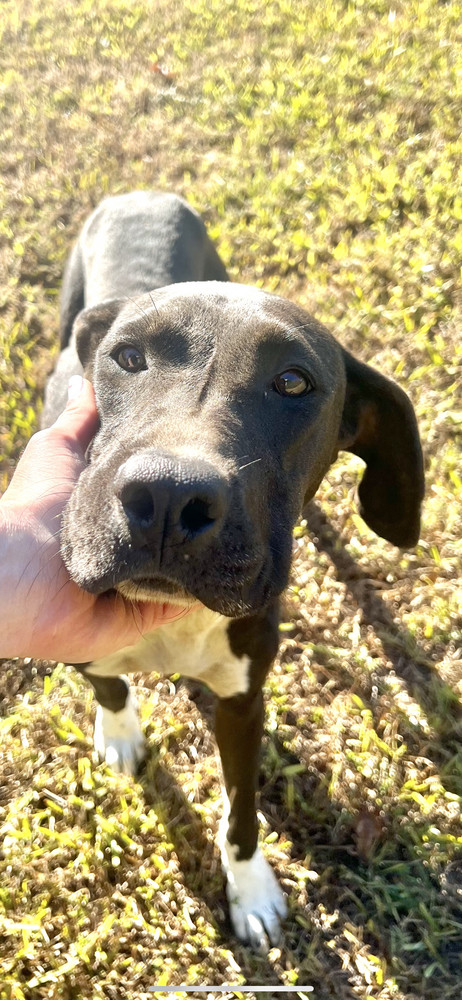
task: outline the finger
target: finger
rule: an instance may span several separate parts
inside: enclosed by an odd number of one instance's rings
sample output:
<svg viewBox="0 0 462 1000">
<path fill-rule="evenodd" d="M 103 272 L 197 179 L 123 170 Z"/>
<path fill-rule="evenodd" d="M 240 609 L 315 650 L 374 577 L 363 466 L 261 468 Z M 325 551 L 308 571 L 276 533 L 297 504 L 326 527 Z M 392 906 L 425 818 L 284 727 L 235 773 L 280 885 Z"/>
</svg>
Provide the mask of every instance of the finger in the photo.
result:
<svg viewBox="0 0 462 1000">
<path fill-rule="evenodd" d="M 140 628 L 143 633 L 147 632 L 151 629 L 163 624 L 174 621 L 187 615 L 191 607 L 174 604 L 165 603 L 161 604 L 155 604 L 151 602 L 144 602 L 138 601 L 135 605 L 140 617 Z"/>
<path fill-rule="evenodd" d="M 143 602 L 126 602 L 119 594 L 102 595 L 96 600 L 93 610 L 93 626 L 97 625 L 98 641 L 104 646 L 109 643 L 111 650 L 126 645 L 136 644 L 142 636 L 161 626 L 179 619 L 188 614 L 191 608 L 167 603 Z"/>
<path fill-rule="evenodd" d="M 48 495 L 50 488 L 54 483 L 58 491 L 65 482 L 69 487 L 69 494 L 85 465 L 85 452 L 98 427 L 98 417 L 93 389 L 90 383 L 81 376 L 71 379 L 70 398 L 66 408 L 53 425 L 34 434 L 22 455 L 8 489 L 4 495 L 3 500 L 11 502 L 30 502 L 31 497 L 40 501 L 42 495 Z"/>
<path fill-rule="evenodd" d="M 70 379 L 68 391 L 68 402 L 66 408 L 58 418 L 53 426 L 73 439 L 84 452 L 88 446 L 98 427 L 98 415 L 93 388 L 89 381 L 80 376 L 74 376 Z"/>
</svg>

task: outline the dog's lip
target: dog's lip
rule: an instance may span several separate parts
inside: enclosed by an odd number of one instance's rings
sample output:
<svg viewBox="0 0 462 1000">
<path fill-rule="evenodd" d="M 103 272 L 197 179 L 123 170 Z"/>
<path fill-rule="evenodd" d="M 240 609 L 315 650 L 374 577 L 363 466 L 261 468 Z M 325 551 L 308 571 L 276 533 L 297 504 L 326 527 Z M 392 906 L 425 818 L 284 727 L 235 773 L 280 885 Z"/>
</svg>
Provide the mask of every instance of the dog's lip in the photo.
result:
<svg viewBox="0 0 462 1000">
<path fill-rule="evenodd" d="M 267 578 L 267 565 L 265 561 L 257 575 L 247 587 L 239 593 L 228 593 L 225 588 L 221 595 L 202 592 L 200 588 L 196 591 L 188 590 L 172 578 L 158 574 L 134 574 L 116 584 L 116 589 L 122 596 L 132 600 L 145 600 L 190 606 L 199 603 L 217 612 L 234 618 L 251 613 L 265 605 L 273 595 L 271 585 Z"/>
<path fill-rule="evenodd" d="M 271 573 L 267 558 L 262 558 L 260 554 L 245 567 L 247 572 L 240 577 L 227 579 L 222 575 L 214 586 L 206 586 L 203 578 L 198 581 L 181 581 L 170 572 L 163 573 L 146 565 L 130 568 L 126 564 L 120 566 L 118 570 L 114 567 L 105 574 L 94 576 L 76 574 L 69 568 L 72 579 L 83 589 L 95 595 L 101 595 L 110 591 L 115 591 L 128 600 L 175 604 L 189 606 L 199 603 L 229 617 L 239 617 L 261 609 L 275 594 L 271 585 Z"/>
<path fill-rule="evenodd" d="M 148 576 L 131 577 L 116 584 L 116 590 L 124 596 L 131 599 L 140 600 L 146 599 L 161 602 L 188 604 L 195 603 L 198 599 L 184 588 L 175 582 L 167 578 L 156 575 L 152 577 Z"/>
</svg>

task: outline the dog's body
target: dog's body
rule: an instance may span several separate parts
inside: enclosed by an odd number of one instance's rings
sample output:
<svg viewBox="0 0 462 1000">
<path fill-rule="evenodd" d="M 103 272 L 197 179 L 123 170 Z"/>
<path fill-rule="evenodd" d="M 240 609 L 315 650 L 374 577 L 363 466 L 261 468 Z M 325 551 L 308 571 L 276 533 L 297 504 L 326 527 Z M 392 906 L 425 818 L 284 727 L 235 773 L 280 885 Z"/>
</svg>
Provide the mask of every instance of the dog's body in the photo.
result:
<svg viewBox="0 0 462 1000">
<path fill-rule="evenodd" d="M 108 762 L 133 771 L 142 754 L 143 741 L 132 696 L 122 675 L 131 671 L 177 672 L 203 680 L 217 696 L 216 731 L 228 800 L 221 844 L 233 924 L 238 935 L 259 948 L 277 941 L 285 900 L 258 846 L 255 795 L 263 717 L 262 684 L 278 647 L 278 599 L 288 580 L 293 526 L 305 502 L 312 497 L 340 447 L 358 453 L 368 465 L 359 490 L 363 518 L 380 534 L 401 546 L 417 541 L 423 485 L 422 458 L 414 414 L 407 397 L 397 386 L 347 354 L 323 327 L 295 305 L 256 289 L 227 283 L 227 276 L 198 216 L 176 196 L 136 193 L 105 201 L 88 222 L 67 266 L 62 303 L 62 353 L 46 394 L 45 423 L 51 422 L 63 406 L 68 375 L 83 369 L 94 384 L 102 424 L 91 450 L 91 462 L 79 481 L 66 513 L 62 538 L 62 553 L 73 580 L 96 594 L 115 587 L 127 597 L 194 605 L 187 616 L 154 632 L 136 646 L 82 667 L 99 698 L 94 745 Z"/>
</svg>

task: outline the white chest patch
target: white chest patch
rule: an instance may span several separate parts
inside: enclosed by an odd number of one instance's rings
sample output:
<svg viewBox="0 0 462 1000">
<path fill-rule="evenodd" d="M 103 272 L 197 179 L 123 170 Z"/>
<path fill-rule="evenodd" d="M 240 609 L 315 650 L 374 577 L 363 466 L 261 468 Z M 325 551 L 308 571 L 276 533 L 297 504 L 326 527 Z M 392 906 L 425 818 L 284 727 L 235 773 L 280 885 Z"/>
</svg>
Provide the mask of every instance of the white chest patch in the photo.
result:
<svg viewBox="0 0 462 1000">
<path fill-rule="evenodd" d="M 157 672 L 164 675 L 176 673 L 202 681 L 221 699 L 244 693 L 248 690 L 250 657 L 246 656 L 238 657 L 231 650 L 228 637 L 229 619 L 204 607 L 200 607 L 179 620 L 164 625 L 142 639 L 134 646 L 127 647 L 109 656 L 93 662 L 84 673 L 100 676 L 117 676 L 132 672 Z"/>
</svg>

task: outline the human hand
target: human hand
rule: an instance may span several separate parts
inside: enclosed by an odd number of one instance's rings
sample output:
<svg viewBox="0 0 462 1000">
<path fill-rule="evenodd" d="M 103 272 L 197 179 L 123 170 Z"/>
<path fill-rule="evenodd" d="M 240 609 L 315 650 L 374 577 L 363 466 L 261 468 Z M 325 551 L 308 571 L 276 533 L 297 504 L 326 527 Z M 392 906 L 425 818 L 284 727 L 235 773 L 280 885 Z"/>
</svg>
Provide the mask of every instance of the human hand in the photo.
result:
<svg viewBox="0 0 462 1000">
<path fill-rule="evenodd" d="M 95 596 L 79 589 L 70 578 L 60 554 L 60 530 L 62 514 L 80 474 L 85 467 L 85 451 L 97 429 L 98 419 L 93 390 L 89 382 L 77 376 L 71 380 L 69 404 L 53 426 L 34 435 L 24 451 L 8 489 L 0 501 L 0 656 L 29 656 L 73 663 L 84 662 L 99 658 L 124 647 L 136 644 L 144 634 L 184 614 L 187 610 L 175 605 L 128 601 L 114 592 Z"/>
</svg>

